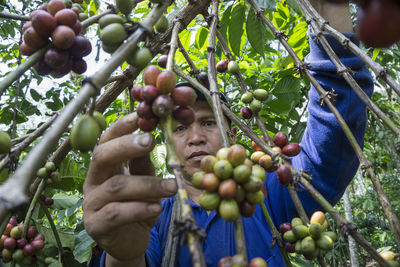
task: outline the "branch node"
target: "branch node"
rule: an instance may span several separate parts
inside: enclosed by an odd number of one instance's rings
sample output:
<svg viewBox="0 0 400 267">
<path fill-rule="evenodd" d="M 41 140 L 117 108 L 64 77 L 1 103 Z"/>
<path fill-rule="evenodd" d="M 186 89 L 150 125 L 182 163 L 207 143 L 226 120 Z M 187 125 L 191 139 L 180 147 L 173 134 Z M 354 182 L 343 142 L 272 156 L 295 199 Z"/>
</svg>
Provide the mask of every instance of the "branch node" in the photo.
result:
<svg viewBox="0 0 400 267">
<path fill-rule="evenodd" d="M 357 229 L 357 227 L 356 227 L 350 223 L 347 222 L 347 223 L 340 225 L 339 228 L 341 230 L 339 230 L 342 235 L 347 237 L 350 233 L 356 231 Z"/>
<path fill-rule="evenodd" d="M 119 12 L 115 9 L 117 8 L 112 4 L 108 3 L 107 5 L 107 9 L 109 9 L 113 12 L 112 13 L 116 14 Z"/>
<path fill-rule="evenodd" d="M 301 64 L 295 66 L 294 69 L 295 73 L 300 75 L 301 74 L 305 71 L 309 69 L 311 69 L 311 67 L 309 63 L 302 62 Z"/>
<path fill-rule="evenodd" d="M 350 41 L 348 38 L 345 38 L 342 42 L 342 44 L 345 49 L 349 49 L 349 45 Z"/>
<path fill-rule="evenodd" d="M 175 220 L 174 223 L 175 228 L 172 233 L 173 236 L 182 236 L 181 243 L 182 246 L 186 244 L 187 242 L 187 236 L 188 235 L 184 234 L 189 232 L 196 236 L 200 239 L 200 241 L 204 240 L 206 236 L 206 234 L 205 230 L 197 226 L 192 220 L 188 219 L 187 219 L 183 221 Z"/>
<path fill-rule="evenodd" d="M 210 53 L 215 53 L 215 48 L 213 47 L 209 47 L 211 46 L 207 47 L 207 52 Z"/>
<path fill-rule="evenodd" d="M 329 91 L 327 91 L 321 96 L 320 97 L 320 106 L 323 106 L 324 104 L 325 99 L 327 99 L 333 103 L 335 102 L 336 98 L 339 95 L 337 94 L 336 94 L 334 89 L 333 88 Z"/>
<path fill-rule="evenodd" d="M 260 19 L 264 13 L 263 12 L 261 9 L 259 10 L 255 10 L 257 20 L 258 19 Z"/>
<path fill-rule="evenodd" d="M 283 32 L 285 31 L 276 31 L 274 34 L 277 39 L 286 39 L 289 37 Z"/>
<path fill-rule="evenodd" d="M 96 95 L 100 94 L 101 89 L 102 88 L 98 86 L 90 77 L 86 77 L 82 82 L 82 85 L 86 83 L 90 84 L 96 91 Z"/>
<path fill-rule="evenodd" d="M 377 76 L 377 78 L 381 78 L 384 79 L 387 73 L 387 69 L 386 67 L 382 67 Z"/>
</svg>

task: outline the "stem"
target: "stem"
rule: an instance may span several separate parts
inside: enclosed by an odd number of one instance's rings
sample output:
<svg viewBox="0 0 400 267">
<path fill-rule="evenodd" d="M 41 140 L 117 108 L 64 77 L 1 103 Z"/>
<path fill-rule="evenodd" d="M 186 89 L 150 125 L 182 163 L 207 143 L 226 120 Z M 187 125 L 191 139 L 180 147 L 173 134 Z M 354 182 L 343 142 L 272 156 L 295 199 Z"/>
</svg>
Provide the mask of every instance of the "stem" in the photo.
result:
<svg viewBox="0 0 400 267">
<path fill-rule="evenodd" d="M 243 256 L 246 263 L 248 260 L 245 242 L 243 225 L 241 216 L 240 216 L 234 221 L 234 225 L 235 239 L 236 243 L 237 253 Z"/>
<path fill-rule="evenodd" d="M 326 32 L 331 35 L 340 42 L 341 42 L 343 46 L 347 48 L 357 56 L 369 66 L 374 72 L 376 76 L 382 78 L 400 97 L 400 85 L 388 74 L 387 69 L 382 66 L 378 63 L 374 61 L 360 49 L 357 45 L 352 42 L 345 36 L 341 33 L 329 25 L 329 23 L 322 17 L 318 13 L 307 0 L 299 0 L 299 3 L 303 10 L 308 9 L 312 15 L 312 19 L 316 21 L 320 29 Z"/>
<path fill-rule="evenodd" d="M 281 235 L 275 226 L 270 216 L 267 208 L 264 202 L 262 202 L 261 205 L 262 210 L 265 218 L 272 232 L 272 235 L 273 239 L 277 240 L 277 242 L 278 246 L 286 264 L 286 266 L 290 267 L 292 266 L 291 262 L 283 245 L 284 243 Z"/>
<path fill-rule="evenodd" d="M 47 179 L 42 179 L 42 180 L 34 195 L 32 199 L 27 213 L 24 221 L 23 234 L 23 236 L 26 236 L 28 228 L 29 228 L 30 222 L 31 217 L 36 205 L 43 190 L 45 188 L 46 182 Z"/>
<path fill-rule="evenodd" d="M 44 212 L 49 222 L 57 244 L 59 255 L 59 261 L 60 263 L 64 262 L 64 255 L 65 253 L 62 246 L 61 240 L 60 238 L 56 227 L 49 211 L 47 207 L 40 201 L 39 200 L 40 206 Z"/>
<path fill-rule="evenodd" d="M 366 240 L 357 232 L 355 227 L 338 213 L 328 201 L 304 178 L 300 178 L 300 182 L 304 187 L 311 195 L 332 217 L 335 221 L 338 226 L 341 230 L 341 233 L 345 235 L 349 234 L 369 253 L 381 266 L 390 267 L 390 266 L 377 252 L 371 245 L 371 244 Z"/>
<path fill-rule="evenodd" d="M 357 257 L 358 253 L 358 250 L 356 244 L 354 240 L 350 235 L 348 238 L 349 248 L 349 252 L 350 256 L 351 264 L 352 267 L 360 267 L 359 262 Z M 353 223 L 353 218 L 350 201 L 349 192 L 349 186 L 345 191 L 343 197 L 344 206 L 345 214 L 345 218 L 351 223 Z"/>
<path fill-rule="evenodd" d="M 188 221 L 196 225 L 190 205 L 189 197 L 185 188 L 185 184 L 183 180 L 183 175 L 181 170 L 181 166 L 182 167 L 177 155 L 172 137 L 172 116 L 170 115 L 165 118 L 161 119 L 160 125 L 165 136 L 165 141 L 167 148 L 168 162 L 168 166 L 173 169 L 174 174 L 176 179 L 181 210 L 181 217 L 184 222 Z M 192 256 L 192 260 L 193 266 L 199 267 L 206 266 L 204 257 L 202 252 L 200 243 L 199 236 L 191 232 L 187 232 L 189 247 Z"/>
<path fill-rule="evenodd" d="M 185 59 L 189 65 L 190 69 L 191 69 L 192 73 L 196 75 L 197 74 L 200 72 L 198 68 L 195 65 L 190 57 L 188 53 L 183 46 L 179 38 L 178 41 L 178 46 L 179 50 L 183 55 Z"/>
<path fill-rule="evenodd" d="M 0 207 L 0 221 L 6 214 L 5 208 L 11 209 L 19 206 L 28 200 L 26 193 L 29 185 L 33 179 L 37 170 L 44 164 L 47 156 L 56 144 L 66 128 L 77 114 L 93 95 L 95 95 L 111 74 L 125 59 L 135 48 L 137 44 L 145 35 L 146 29 L 148 33 L 161 15 L 167 9 L 169 2 L 164 2 L 155 7 L 141 23 L 142 27 L 138 28 L 128 39 L 125 43 L 120 46 L 114 53 L 112 58 L 90 78 L 91 83 L 85 83 L 77 95 L 63 110 L 54 123 L 53 127 L 47 132 L 41 142 L 32 149 L 25 159 L 24 163 L 21 167 L 17 169 L 13 176 L 4 183 L 0 188 L 0 194 L 4 203 Z M 97 85 L 96 88 L 92 85 Z"/>
<path fill-rule="evenodd" d="M 171 71 L 172 71 L 174 63 L 174 61 L 176 50 L 178 46 L 179 34 L 181 27 L 181 23 L 178 21 L 176 21 L 173 27 L 171 38 L 170 47 L 167 59 L 167 63 L 166 70 Z"/>
<path fill-rule="evenodd" d="M 308 225 L 310 221 L 298 196 L 297 192 L 294 190 L 293 185 L 288 185 L 287 187 L 290 195 L 295 205 L 296 209 L 299 214 L 300 217 L 305 225 Z"/>
<path fill-rule="evenodd" d="M 22 63 L 13 71 L 6 75 L 2 81 L 0 81 L 0 97 L 9 86 L 16 80 L 20 77 L 21 77 L 24 72 L 31 67 L 41 59 L 46 51 L 47 51 L 48 47 L 47 46 L 37 51 Z"/>
<path fill-rule="evenodd" d="M 29 21 L 29 16 L 26 16 L 14 14 L 10 13 L 0 12 L 0 16 L 1 18 L 5 18 L 24 21 Z"/>
<path fill-rule="evenodd" d="M 341 75 L 360 98 L 370 109 L 375 115 L 381 119 L 392 132 L 396 135 L 398 140 L 400 141 L 400 131 L 392 120 L 380 109 L 374 103 L 362 89 L 354 79 L 349 72 L 349 69 L 342 63 L 329 44 L 325 37 L 322 33 L 322 31 L 313 18 L 308 9 L 303 6 L 303 10 L 313 29 L 319 41 L 329 57 L 337 69 L 338 74 Z M 299 1 L 302 2 L 302 0 Z"/>
</svg>

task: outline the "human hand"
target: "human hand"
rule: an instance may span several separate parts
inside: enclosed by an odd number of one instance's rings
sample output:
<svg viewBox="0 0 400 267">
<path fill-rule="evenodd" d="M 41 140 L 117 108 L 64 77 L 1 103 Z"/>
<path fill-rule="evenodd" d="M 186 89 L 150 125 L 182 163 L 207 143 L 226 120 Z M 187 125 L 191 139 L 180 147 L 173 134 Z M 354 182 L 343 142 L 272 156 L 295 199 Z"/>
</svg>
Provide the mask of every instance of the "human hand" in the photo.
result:
<svg viewBox="0 0 400 267">
<path fill-rule="evenodd" d="M 160 179 L 154 176 L 154 168 L 150 160 L 149 154 L 155 145 L 154 138 L 150 133 L 140 134 L 130 134 L 138 129 L 136 113 L 132 113 L 119 120 L 114 124 L 101 136 L 99 145 L 95 148 L 84 187 L 85 198 L 83 203 L 84 219 L 85 228 L 89 235 L 112 257 L 121 261 L 127 261 L 143 257 L 144 253 L 147 248 L 150 236 L 150 230 L 154 226 L 161 211 L 160 201 L 161 197 L 170 197 L 176 193 L 176 187 L 175 180 Z M 124 170 L 123 165 L 130 160 L 130 173 Z"/>
</svg>

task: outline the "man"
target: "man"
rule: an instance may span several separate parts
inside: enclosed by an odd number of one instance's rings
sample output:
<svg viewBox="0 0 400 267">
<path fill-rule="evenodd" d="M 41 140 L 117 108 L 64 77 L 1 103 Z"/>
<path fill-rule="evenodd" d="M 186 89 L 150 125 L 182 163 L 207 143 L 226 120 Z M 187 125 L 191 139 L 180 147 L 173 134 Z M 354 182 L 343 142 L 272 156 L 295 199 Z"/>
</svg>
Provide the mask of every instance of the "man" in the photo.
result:
<svg viewBox="0 0 400 267">
<path fill-rule="evenodd" d="M 175 181 L 154 177 L 154 169 L 148 156 L 154 145 L 154 137 L 149 134 L 130 134 L 137 129 L 137 115 L 133 113 L 119 120 L 102 135 L 99 146 L 95 149 L 88 175 L 84 186 L 85 200 L 83 205 L 86 230 L 104 250 L 101 266 L 160 266 L 166 243 L 176 188 Z M 297 169 L 306 170 L 313 176 L 313 184 L 331 203 L 336 203 L 353 177 L 358 166 L 358 162 L 351 147 L 333 115 L 326 106 L 319 106 L 320 98 L 313 87 L 309 95 L 310 99 L 308 124 L 301 143 L 302 152 L 291 160 Z M 218 129 L 212 111 L 206 102 L 198 101 L 192 107 L 195 113 L 195 122 L 189 126 L 177 125 L 173 135 L 178 156 L 184 165 L 184 171 L 187 177 L 200 170 L 200 162 L 204 155 L 216 153 L 221 146 Z M 333 87 L 338 95 L 335 105 L 349 125 L 360 144 L 362 145 L 366 121 L 365 106 L 348 86 L 336 73 L 336 69 L 322 49 L 311 35 L 310 40 L 311 52 L 307 59 L 316 78 L 328 91 Z M 207 239 L 202 244 L 207 266 L 217 266 L 219 259 L 236 253 L 234 238 L 233 224 L 226 222 L 213 211 L 208 213 L 198 205 L 201 192 L 186 181 L 186 185 L 194 215 L 197 224 L 207 232 Z M 277 246 L 271 250 L 272 235 L 259 206 L 252 217 L 243 219 L 248 258 L 263 257 L 270 266 L 285 266 Z M 265 203 L 276 226 L 291 219 L 297 214 L 286 187 L 277 182 L 276 173 L 267 174 L 266 185 L 268 192 Z M 347 66 L 357 73 L 353 76 L 370 96 L 373 86 L 371 76 L 362 62 L 333 39 L 327 37 L 338 55 Z M 344 32 L 353 32 L 347 4 L 334 5 L 317 0 L 322 15 L 338 30 Z M 309 215 L 320 207 L 304 189 L 299 195 Z M 178 266 L 192 266 L 188 246 L 179 249 Z M 122 167 L 129 161 L 130 174 Z M 165 198 L 160 204 L 160 198 Z"/>
</svg>

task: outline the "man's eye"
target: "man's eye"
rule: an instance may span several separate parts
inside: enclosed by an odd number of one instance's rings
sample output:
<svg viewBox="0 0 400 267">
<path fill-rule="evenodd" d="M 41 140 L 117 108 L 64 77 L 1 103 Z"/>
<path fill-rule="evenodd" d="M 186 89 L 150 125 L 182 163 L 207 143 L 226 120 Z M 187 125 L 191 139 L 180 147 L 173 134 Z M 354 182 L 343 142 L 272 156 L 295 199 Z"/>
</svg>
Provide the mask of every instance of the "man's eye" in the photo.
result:
<svg viewBox="0 0 400 267">
<path fill-rule="evenodd" d="M 212 126 L 216 125 L 216 122 L 214 120 L 210 120 L 208 121 L 204 121 L 203 125 L 206 126 Z"/>
<path fill-rule="evenodd" d="M 182 125 L 177 126 L 174 131 L 175 132 L 181 132 L 187 129 L 187 127 Z"/>
</svg>

